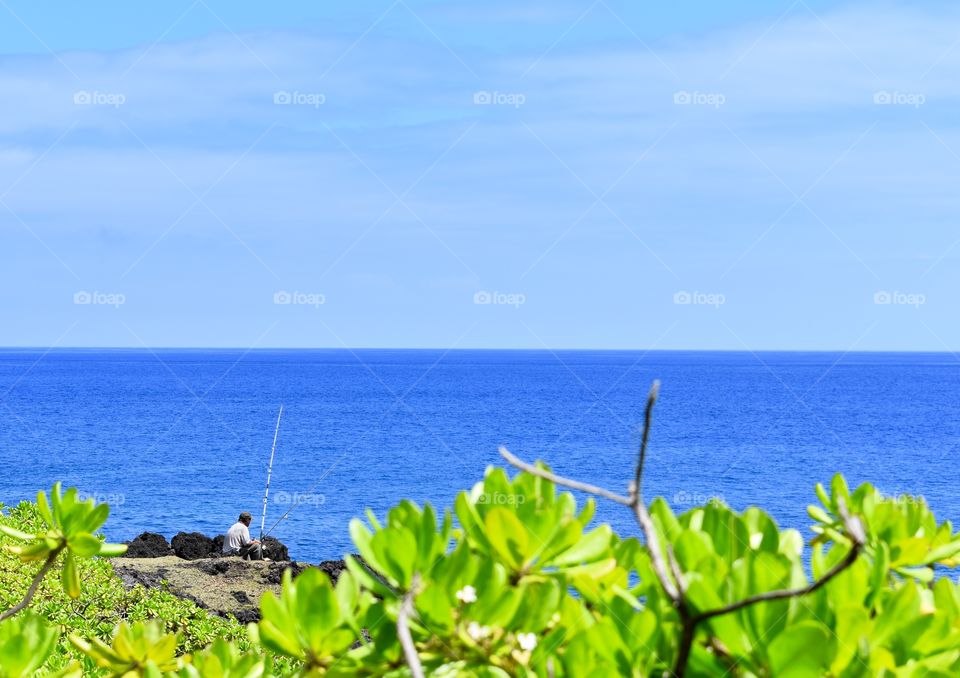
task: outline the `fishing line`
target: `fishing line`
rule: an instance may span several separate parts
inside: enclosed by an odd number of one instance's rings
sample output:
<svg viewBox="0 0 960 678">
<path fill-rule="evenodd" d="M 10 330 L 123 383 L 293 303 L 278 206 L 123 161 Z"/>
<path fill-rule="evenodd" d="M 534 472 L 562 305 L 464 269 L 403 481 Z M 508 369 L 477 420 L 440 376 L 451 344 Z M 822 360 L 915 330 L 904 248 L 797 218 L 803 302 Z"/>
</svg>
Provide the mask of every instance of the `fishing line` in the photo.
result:
<svg viewBox="0 0 960 678">
<path fill-rule="evenodd" d="M 262 542 L 265 535 L 264 530 L 268 506 L 268 500 L 272 470 L 277 444 L 277 442 L 283 409 L 283 404 L 281 403 L 278 415 L 275 431 L 267 473 L 265 492 L 263 498 L 263 506 L 260 533 L 260 541 Z"/>
</svg>

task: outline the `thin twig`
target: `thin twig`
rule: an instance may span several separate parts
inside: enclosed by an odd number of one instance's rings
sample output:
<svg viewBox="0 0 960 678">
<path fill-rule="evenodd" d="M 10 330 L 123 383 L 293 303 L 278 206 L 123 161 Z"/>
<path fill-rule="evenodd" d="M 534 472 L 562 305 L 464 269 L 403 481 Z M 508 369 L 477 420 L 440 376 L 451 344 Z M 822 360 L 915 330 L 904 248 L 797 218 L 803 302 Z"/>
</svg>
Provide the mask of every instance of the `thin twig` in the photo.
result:
<svg viewBox="0 0 960 678">
<path fill-rule="evenodd" d="M 693 617 L 695 623 L 736 611 L 757 603 L 795 597 L 804 596 L 814 592 L 825 585 L 831 580 L 848 568 L 855 562 L 865 545 L 866 539 L 861 525 L 858 519 L 849 515 L 841 498 L 839 509 L 845 528 L 846 533 L 852 542 L 851 549 L 843 559 L 821 577 L 806 587 L 791 589 L 776 590 L 754 595 L 720 608 L 703 612 Z"/>
<path fill-rule="evenodd" d="M 1 622 L 13 616 L 28 606 L 35 594 L 40 584 L 54 564 L 63 547 L 61 546 L 51 552 L 48 556 L 43 565 L 34 578 L 23 599 L 16 605 L 0 614 L 0 622 Z"/>
<path fill-rule="evenodd" d="M 853 564 L 859 555 L 862 545 L 855 543 L 844 559 L 820 578 L 808 586 L 796 589 L 789 589 L 770 591 L 748 597 L 724 607 L 706 611 L 696 615 L 692 619 L 695 624 L 705 620 L 730 613 L 758 603 L 788 598 L 804 596 L 816 591 Z"/>
<path fill-rule="evenodd" d="M 650 389 L 645 410 L 644 425 L 642 433 L 641 442 L 635 473 L 635 477 L 632 492 L 633 495 L 638 497 L 642 494 L 641 490 L 642 476 L 644 467 L 649 434 L 651 426 L 652 414 L 653 407 L 658 397 L 659 393 L 660 384 L 659 380 L 655 380 Z"/>
<path fill-rule="evenodd" d="M 414 612 L 414 605 L 413 601 L 420 579 L 418 574 L 414 574 L 409 590 L 403 596 L 397 620 L 397 634 L 404 652 L 407 664 L 410 669 L 412 678 L 424 678 L 424 674 L 420 659 L 409 628 L 409 618 Z"/>
<path fill-rule="evenodd" d="M 637 501 L 633 507 L 636 518 L 644 535 L 654 572 L 668 596 L 676 607 L 681 603 L 681 594 L 669 575 L 654 524 L 646 507 L 642 501 Z"/>
<path fill-rule="evenodd" d="M 632 506 L 634 502 L 630 497 L 623 496 L 600 487 L 562 477 L 523 461 L 508 451 L 505 447 L 501 446 L 499 451 L 506 461 L 517 468 L 565 487 L 602 497 L 626 506 Z"/>
<path fill-rule="evenodd" d="M 686 593 L 687 587 L 686 581 L 680 567 L 679 563 L 676 558 L 673 548 L 668 543 L 666 549 L 667 559 L 673 576 L 677 583 L 678 589 L 680 594 L 683 595 Z"/>
</svg>

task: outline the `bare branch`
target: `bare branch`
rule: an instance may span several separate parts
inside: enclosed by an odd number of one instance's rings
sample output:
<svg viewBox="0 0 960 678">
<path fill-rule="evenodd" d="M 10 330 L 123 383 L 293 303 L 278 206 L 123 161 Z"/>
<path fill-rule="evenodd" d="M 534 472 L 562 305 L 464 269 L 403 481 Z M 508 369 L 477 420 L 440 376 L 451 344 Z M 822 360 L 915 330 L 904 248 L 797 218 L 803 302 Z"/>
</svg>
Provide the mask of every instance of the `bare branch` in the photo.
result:
<svg viewBox="0 0 960 678">
<path fill-rule="evenodd" d="M 681 570 L 673 549 L 668 543 L 667 546 L 666 552 L 669 565 L 674 578 L 677 584 L 679 592 L 682 595 L 686 593 L 687 587 L 686 581 Z"/>
<path fill-rule="evenodd" d="M 678 606 L 682 599 L 678 589 L 669 575 L 654 524 L 645 505 L 641 500 L 633 504 L 634 513 L 644 535 L 652 566 L 657 577 L 668 596 Z"/>
<path fill-rule="evenodd" d="M 807 595 L 817 590 L 848 568 L 856 561 L 866 542 L 866 537 L 862 524 L 858 518 L 849 514 L 841 497 L 838 509 L 845 526 L 845 530 L 852 543 L 850 550 L 844 558 L 820 578 L 806 587 L 771 591 L 751 596 L 724 607 L 706 611 L 693 617 L 694 623 L 733 612 L 758 603 Z"/>
<path fill-rule="evenodd" d="M 620 495 L 600 487 L 562 477 L 523 461 L 508 451 L 505 447 L 501 446 L 499 451 L 506 461 L 517 468 L 565 487 L 602 497 L 623 505 L 630 506 L 634 503 L 631 498 Z"/>
<path fill-rule="evenodd" d="M 632 491 L 632 495 L 639 496 L 642 494 L 641 490 L 642 476 L 644 467 L 652 416 L 653 407 L 658 397 L 660 385 L 659 380 L 655 380 L 653 383 L 649 392 L 645 412 L 644 425 L 642 433 L 641 444 L 635 471 L 635 477 Z"/>
<path fill-rule="evenodd" d="M 413 678 L 424 678 L 424 674 L 420 659 L 409 628 L 409 619 L 414 611 L 413 599 L 419 584 L 420 579 L 418 574 L 414 574 L 410 588 L 403 596 L 397 620 L 397 634 L 404 652 L 407 664 L 410 669 Z"/>
<path fill-rule="evenodd" d="M 629 489 L 629 496 L 625 497 L 601 487 L 562 477 L 528 463 L 511 454 L 506 448 L 500 446 L 500 453 L 508 463 L 521 470 L 553 482 L 558 485 L 602 497 L 631 508 L 642 531 L 653 570 L 663 589 L 677 611 L 680 619 L 681 635 L 673 676 L 684 676 L 698 624 L 703 621 L 743 609 L 758 603 L 807 595 L 822 587 L 853 564 L 865 547 L 866 539 L 864 528 L 858 517 L 850 515 L 841 499 L 837 510 L 844 523 L 844 531 L 851 542 L 850 550 L 843 559 L 820 578 L 806 587 L 771 591 L 751 596 L 726 606 L 693 615 L 685 599 L 686 583 L 684 575 L 669 544 L 664 552 L 656 527 L 642 497 L 641 485 L 652 418 L 652 410 L 659 394 L 659 381 L 654 381 L 648 396 L 641 442 L 634 479 Z"/>
<path fill-rule="evenodd" d="M 815 591 L 825 585 L 832 579 L 852 565 L 858 557 L 862 548 L 862 544 L 854 543 L 846 557 L 820 578 L 807 587 L 795 589 L 776 590 L 751 596 L 724 607 L 706 611 L 695 616 L 691 619 L 695 623 L 740 610 L 758 603 L 788 598 L 804 596 Z"/>
</svg>

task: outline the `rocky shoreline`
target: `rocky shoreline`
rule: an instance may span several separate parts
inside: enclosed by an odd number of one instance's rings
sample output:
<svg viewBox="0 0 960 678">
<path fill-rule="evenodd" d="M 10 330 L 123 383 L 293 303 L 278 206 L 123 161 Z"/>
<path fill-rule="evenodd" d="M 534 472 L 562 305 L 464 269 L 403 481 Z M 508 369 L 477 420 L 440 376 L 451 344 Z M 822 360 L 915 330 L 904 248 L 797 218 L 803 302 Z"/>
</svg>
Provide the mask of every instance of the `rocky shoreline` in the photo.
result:
<svg viewBox="0 0 960 678">
<path fill-rule="evenodd" d="M 290 570 L 294 578 L 309 567 L 316 567 L 327 573 L 334 584 L 345 567 L 344 560 L 324 561 L 316 565 L 290 560 L 287 547 L 273 537 L 264 538 L 264 555 L 269 561 L 248 561 L 222 554 L 223 536 L 212 538 L 197 532 L 179 532 L 169 543 L 163 535 L 146 532 L 128 543 L 128 551 L 123 557 L 111 559 L 116 572 L 127 587 L 162 588 L 179 597 L 190 600 L 209 612 L 225 618 L 234 618 L 243 624 L 260 620 L 259 599 L 267 591 L 279 593 L 284 572 Z"/>
<path fill-rule="evenodd" d="M 144 532 L 126 544 L 128 548 L 125 558 L 153 558 L 175 556 L 185 560 L 192 560 L 225 557 L 222 553 L 224 535 L 219 535 L 213 538 L 198 532 L 178 532 L 169 543 L 163 535 L 149 532 Z M 290 561 L 288 547 L 275 538 L 268 536 L 263 539 L 263 556 L 274 561 Z"/>
</svg>

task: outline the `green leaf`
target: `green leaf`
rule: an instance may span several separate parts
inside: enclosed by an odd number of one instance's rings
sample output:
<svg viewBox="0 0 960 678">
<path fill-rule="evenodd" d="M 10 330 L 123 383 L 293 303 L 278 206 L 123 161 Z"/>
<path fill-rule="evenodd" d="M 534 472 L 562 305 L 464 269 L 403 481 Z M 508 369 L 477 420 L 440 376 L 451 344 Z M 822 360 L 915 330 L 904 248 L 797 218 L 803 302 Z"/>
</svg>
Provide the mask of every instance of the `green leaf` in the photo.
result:
<svg viewBox="0 0 960 678">
<path fill-rule="evenodd" d="M 808 678 L 812 676 L 821 676 L 829 666 L 834 652 L 834 645 L 831 632 L 820 623 L 812 621 L 804 621 L 788 627 L 771 641 L 767 649 L 772 674 L 778 678 Z"/>
<path fill-rule="evenodd" d="M 127 544 L 111 543 L 104 543 L 106 542 L 100 544 L 98 555 L 105 557 L 116 557 L 125 554 L 128 549 Z"/>
<path fill-rule="evenodd" d="M 495 507 L 488 512 L 484 520 L 485 532 L 492 546 L 504 561 L 508 565 L 514 570 L 519 570 L 524 564 L 530 549 L 530 544 L 526 529 L 513 513 L 501 507 Z"/>
<path fill-rule="evenodd" d="M 98 554 L 101 548 L 101 544 L 100 540 L 88 532 L 81 532 L 69 538 L 68 545 L 69 549 L 77 556 L 82 557 L 89 557 Z"/>
<path fill-rule="evenodd" d="M 612 531 L 608 525 L 602 525 L 582 536 L 576 544 L 559 555 L 550 560 L 549 564 L 554 566 L 561 567 L 572 565 L 578 565 L 595 561 L 609 554 L 612 535 Z"/>
<path fill-rule="evenodd" d="M 106 521 L 109 515 L 109 505 L 105 503 L 101 503 L 96 505 L 89 514 L 84 522 L 85 531 L 92 533 L 99 529 Z"/>
<path fill-rule="evenodd" d="M 411 582 L 417 555 L 417 546 L 415 538 L 409 529 L 396 527 L 388 527 L 375 533 L 370 543 L 370 548 L 381 568 L 382 574 L 393 580 L 394 584 L 404 590 L 408 589 Z"/>
<path fill-rule="evenodd" d="M 926 558 L 922 564 L 931 564 L 948 559 L 960 552 L 960 539 L 946 543 L 933 549 L 928 553 Z"/>
<path fill-rule="evenodd" d="M 37 507 L 41 517 L 47 525 L 47 526 L 52 528 L 54 525 L 54 520 L 47 497 L 46 493 L 40 490 L 37 494 Z"/>
<path fill-rule="evenodd" d="M 818 522 L 825 524 L 830 525 L 836 522 L 834 518 L 833 518 L 820 507 L 811 504 L 807 509 L 809 517 Z"/>
<path fill-rule="evenodd" d="M 822 483 L 817 482 L 815 486 L 815 493 L 817 497 L 821 503 L 823 507 L 828 508 L 832 508 L 832 502 L 827 492 Z"/>
<path fill-rule="evenodd" d="M 36 535 L 19 530 L 16 529 L 7 525 L 0 524 L 0 532 L 14 539 L 22 541 L 32 541 L 38 538 Z"/>
<path fill-rule="evenodd" d="M 71 553 L 66 553 L 62 568 L 62 582 L 65 593 L 71 598 L 78 598 L 80 594 L 80 581 L 74 557 Z"/>
</svg>

